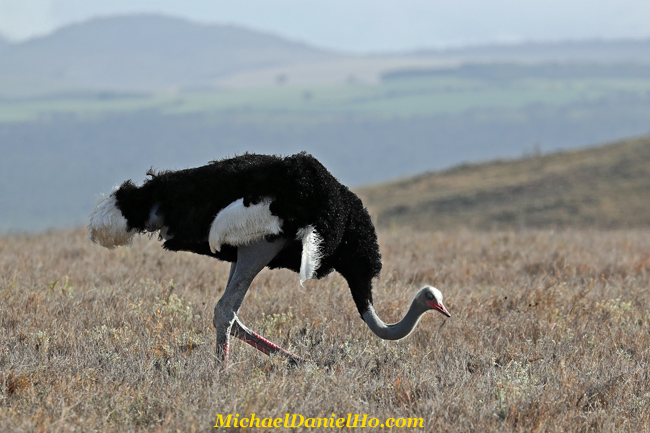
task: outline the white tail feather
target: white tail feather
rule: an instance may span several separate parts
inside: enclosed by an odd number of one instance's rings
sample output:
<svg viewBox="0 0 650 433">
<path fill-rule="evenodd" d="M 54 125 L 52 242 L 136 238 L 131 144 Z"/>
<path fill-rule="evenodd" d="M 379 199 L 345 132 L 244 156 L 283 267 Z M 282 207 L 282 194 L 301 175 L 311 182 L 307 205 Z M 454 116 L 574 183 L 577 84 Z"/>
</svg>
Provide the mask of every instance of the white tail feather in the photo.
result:
<svg viewBox="0 0 650 433">
<path fill-rule="evenodd" d="M 110 249 L 118 246 L 131 244 L 130 243 L 136 231 L 129 231 L 126 220 L 117 206 L 116 196 L 110 195 L 101 199 L 98 203 L 90 217 L 89 233 L 91 241 L 105 247 Z"/>
</svg>

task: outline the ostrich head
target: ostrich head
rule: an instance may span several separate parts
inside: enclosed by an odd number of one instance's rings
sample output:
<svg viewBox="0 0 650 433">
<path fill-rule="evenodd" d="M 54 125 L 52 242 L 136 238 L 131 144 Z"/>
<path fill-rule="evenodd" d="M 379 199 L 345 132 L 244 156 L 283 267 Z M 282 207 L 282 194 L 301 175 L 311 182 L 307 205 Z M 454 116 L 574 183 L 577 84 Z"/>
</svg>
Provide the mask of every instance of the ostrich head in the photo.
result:
<svg viewBox="0 0 650 433">
<path fill-rule="evenodd" d="M 436 310 L 449 317 L 452 315 L 448 312 L 442 301 L 443 297 L 441 292 L 437 288 L 427 285 L 420 290 L 415 297 L 415 301 L 422 305 L 423 309 L 427 310 L 430 309 Z"/>
</svg>

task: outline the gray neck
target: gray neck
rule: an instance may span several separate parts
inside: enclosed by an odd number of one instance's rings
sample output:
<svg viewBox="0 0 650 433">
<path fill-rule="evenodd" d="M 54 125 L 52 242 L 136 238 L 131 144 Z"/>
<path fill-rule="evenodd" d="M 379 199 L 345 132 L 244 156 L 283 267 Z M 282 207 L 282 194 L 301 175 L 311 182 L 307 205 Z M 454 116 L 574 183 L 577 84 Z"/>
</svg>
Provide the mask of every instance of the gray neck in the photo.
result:
<svg viewBox="0 0 650 433">
<path fill-rule="evenodd" d="M 394 324 L 385 324 L 377 315 L 371 303 L 369 308 L 362 316 L 364 320 L 372 331 L 379 337 L 386 340 L 399 340 L 409 335 L 416 326 L 420 318 L 427 310 L 419 305 L 415 298 L 408 311 L 402 320 Z"/>
</svg>

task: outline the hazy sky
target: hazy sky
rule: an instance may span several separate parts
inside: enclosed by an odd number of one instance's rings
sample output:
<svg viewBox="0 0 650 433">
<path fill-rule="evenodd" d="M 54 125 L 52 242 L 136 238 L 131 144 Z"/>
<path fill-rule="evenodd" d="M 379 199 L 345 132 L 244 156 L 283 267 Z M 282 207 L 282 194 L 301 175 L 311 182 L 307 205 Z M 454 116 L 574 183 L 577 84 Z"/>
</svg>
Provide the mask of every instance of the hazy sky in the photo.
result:
<svg viewBox="0 0 650 433">
<path fill-rule="evenodd" d="M 353 0 L 61 0 L 0 0 L 0 33 L 14 40 L 20 40 L 49 32 L 61 26 L 99 16 L 145 12 L 155 12 L 184 17 L 201 22 L 236 24 L 267 31 L 320 46 L 350 51 L 365 52 L 453 46 L 494 42 L 508 42 L 598 38 L 639 38 L 650 37 L 650 0 Z"/>
</svg>

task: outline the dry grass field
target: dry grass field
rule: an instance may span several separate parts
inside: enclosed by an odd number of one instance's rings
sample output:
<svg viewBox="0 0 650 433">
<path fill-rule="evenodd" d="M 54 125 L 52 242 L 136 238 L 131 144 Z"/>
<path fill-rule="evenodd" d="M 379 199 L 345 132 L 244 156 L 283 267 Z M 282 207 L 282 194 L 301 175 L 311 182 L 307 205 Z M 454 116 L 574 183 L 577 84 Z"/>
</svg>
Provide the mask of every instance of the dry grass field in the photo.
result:
<svg viewBox="0 0 650 433">
<path fill-rule="evenodd" d="M 218 414 L 282 418 L 286 413 L 315 418 L 359 414 L 377 418 L 423 418 L 423 429 L 378 427 L 372 431 L 482 431 L 487 432 L 650 431 L 650 230 L 604 231 L 436 232 L 380 231 L 384 268 L 375 288 L 375 307 L 386 322 L 399 320 L 418 287 L 427 281 L 442 289 L 452 319 L 428 312 L 410 338 L 397 342 L 384 342 L 373 336 L 359 317 L 345 283 L 338 274 L 299 287 L 297 275 L 283 271 L 264 271 L 255 281 L 240 314 L 242 321 L 268 338 L 313 361 L 294 368 L 278 357 L 268 357 L 237 340 L 233 342 L 230 369 L 215 369 L 212 312 L 227 280 L 228 266 L 204 257 L 163 252 L 155 240 L 138 239 L 132 247 L 110 251 L 91 244 L 84 230 L 0 237 L 0 431 L 79 432 L 177 431 L 188 432 L 213 430 Z"/>
</svg>

